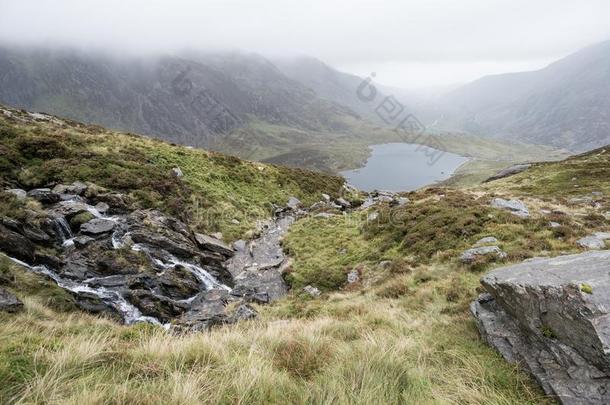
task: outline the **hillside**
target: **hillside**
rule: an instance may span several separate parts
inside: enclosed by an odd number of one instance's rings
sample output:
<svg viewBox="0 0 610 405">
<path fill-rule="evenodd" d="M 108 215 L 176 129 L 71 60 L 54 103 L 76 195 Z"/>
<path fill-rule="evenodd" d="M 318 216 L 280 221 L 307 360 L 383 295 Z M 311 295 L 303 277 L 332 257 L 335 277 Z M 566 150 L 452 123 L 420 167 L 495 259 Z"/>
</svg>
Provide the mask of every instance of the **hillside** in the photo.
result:
<svg viewBox="0 0 610 405">
<path fill-rule="evenodd" d="M 518 175 L 464 189 L 434 187 L 403 194 L 363 194 L 345 187 L 339 177 L 252 162 L 53 117 L 3 107 L 0 116 L 1 188 L 30 190 L 24 197 L 15 191 L 1 193 L 2 252 L 27 252 L 15 248 L 14 241 L 34 246 L 32 268 L 3 257 L 0 261 L 0 289 L 24 303 L 0 314 L 0 402 L 213 403 L 313 403 L 326 402 L 349 403 L 551 403 L 524 372 L 509 364 L 481 340 L 467 306 L 477 296 L 480 276 L 495 267 L 537 256 L 555 256 L 584 250 L 577 241 L 595 232 L 609 231 L 610 193 L 606 180 L 610 175 L 610 155 L 605 148 L 563 161 L 535 165 Z M 62 232 L 45 228 L 46 217 L 65 214 L 75 245 L 52 242 Z M 527 217 L 491 205 L 495 198 L 518 199 L 529 209 Z M 206 269 L 214 282 L 233 287 L 199 287 L 189 274 Z M 463 255 L 474 246 L 495 246 L 491 254 Z M 273 215 L 275 220 L 257 228 L 256 223 Z M 113 224 L 113 237 L 99 226 Z M 98 215 L 104 201 L 110 213 Z M 136 319 L 118 317 L 113 308 Z M 123 296 L 123 305 L 108 305 Z M 224 235 L 198 235 L 219 231 Z M 53 190 L 34 190 L 45 185 Z M 168 330 L 153 323 L 166 323 Z"/>
<path fill-rule="evenodd" d="M 442 102 L 446 109 L 445 124 L 480 134 L 564 148 L 581 152 L 605 145 L 610 142 L 610 106 L 607 95 L 610 91 L 610 40 L 581 50 L 537 71 L 507 74 L 485 77 L 449 93 Z"/>
</svg>

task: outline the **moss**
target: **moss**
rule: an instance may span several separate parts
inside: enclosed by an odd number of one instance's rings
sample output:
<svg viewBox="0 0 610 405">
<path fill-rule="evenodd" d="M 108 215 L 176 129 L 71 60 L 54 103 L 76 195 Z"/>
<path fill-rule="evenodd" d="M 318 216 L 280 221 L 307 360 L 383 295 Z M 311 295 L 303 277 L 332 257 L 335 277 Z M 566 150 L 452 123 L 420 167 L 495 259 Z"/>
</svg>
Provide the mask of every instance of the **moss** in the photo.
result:
<svg viewBox="0 0 610 405">
<path fill-rule="evenodd" d="M 556 333 L 554 332 L 552 328 L 547 325 L 544 325 L 541 327 L 541 331 L 544 337 L 551 339 L 556 339 L 557 337 Z"/>
<path fill-rule="evenodd" d="M 76 215 L 70 219 L 70 227 L 74 230 L 80 229 L 80 226 L 85 223 L 86 223 L 95 218 L 94 215 L 89 212 L 83 212 Z"/>
<path fill-rule="evenodd" d="M 593 294 L 593 292 L 592 287 L 588 284 L 584 283 L 580 285 L 580 291 L 587 294 Z"/>
</svg>

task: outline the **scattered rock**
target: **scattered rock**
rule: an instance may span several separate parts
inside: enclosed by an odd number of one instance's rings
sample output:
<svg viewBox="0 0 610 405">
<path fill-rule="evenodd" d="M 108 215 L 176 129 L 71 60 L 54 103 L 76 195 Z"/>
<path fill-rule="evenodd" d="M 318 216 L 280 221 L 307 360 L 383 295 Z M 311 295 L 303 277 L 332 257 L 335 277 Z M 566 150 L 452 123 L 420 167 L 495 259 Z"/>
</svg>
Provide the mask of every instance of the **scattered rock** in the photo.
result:
<svg viewBox="0 0 610 405">
<path fill-rule="evenodd" d="M 360 279 L 358 271 L 355 269 L 354 269 L 347 274 L 347 280 L 348 284 L 352 284 L 358 282 Z"/>
<path fill-rule="evenodd" d="M 4 289 L 0 287 L 0 311 L 5 312 L 14 313 L 19 311 L 23 309 L 23 304 L 15 295 Z"/>
<path fill-rule="evenodd" d="M 500 170 L 499 172 L 485 180 L 484 183 L 489 182 L 496 180 L 514 175 L 522 172 L 528 169 L 532 164 L 517 164 L 519 165 L 514 165 L 504 169 Z"/>
<path fill-rule="evenodd" d="M 522 201 L 515 199 L 507 200 L 500 198 L 494 198 L 491 203 L 491 206 L 495 208 L 505 209 L 518 216 L 524 218 L 529 217 L 529 211 L 526 205 Z"/>
<path fill-rule="evenodd" d="M 322 196 L 322 200 L 327 203 L 330 202 L 331 197 L 327 194 L 323 193 L 320 195 Z"/>
<path fill-rule="evenodd" d="M 506 253 L 501 250 L 498 246 L 484 246 L 470 249 L 464 251 L 460 257 L 460 261 L 464 263 L 471 263 L 480 257 L 490 255 L 495 255 L 497 259 L 502 259 L 506 257 Z"/>
<path fill-rule="evenodd" d="M 556 228 L 561 226 L 561 224 L 557 222 L 551 221 L 550 220 L 549 225 L 552 228 Z"/>
<path fill-rule="evenodd" d="M 342 198 L 339 198 L 335 201 L 337 205 L 343 209 L 346 209 L 351 208 L 351 203 L 346 200 Z"/>
<path fill-rule="evenodd" d="M 91 235 L 97 235 L 109 232 L 113 230 L 115 226 L 115 222 L 107 219 L 99 218 L 95 218 L 85 223 L 80 226 L 80 232 Z"/>
<path fill-rule="evenodd" d="M 494 270 L 480 280 L 488 293 L 482 295 L 470 306 L 483 338 L 511 363 L 518 363 L 533 375 L 547 394 L 557 397 L 563 404 L 610 404 L 610 278 L 608 274 L 610 267 L 610 251 L 602 251 L 545 259 L 536 259 Z"/>
<path fill-rule="evenodd" d="M 207 235 L 196 233 L 195 238 L 199 246 L 204 249 L 219 253 L 224 256 L 228 257 L 233 256 L 234 252 L 232 248 L 221 240 Z"/>
<path fill-rule="evenodd" d="M 25 190 L 19 189 L 9 189 L 4 191 L 15 196 L 18 200 L 22 200 L 26 198 L 27 197 L 27 193 Z"/>
<path fill-rule="evenodd" d="M 321 294 L 320 290 L 317 288 L 310 285 L 308 285 L 303 288 L 303 291 L 312 297 L 319 297 Z"/>
<path fill-rule="evenodd" d="M 95 205 L 95 209 L 101 214 L 104 214 L 108 212 L 110 208 L 110 207 L 107 203 L 103 202 L 100 202 Z"/>
<path fill-rule="evenodd" d="M 181 169 L 179 167 L 175 167 L 171 169 L 171 172 L 173 176 L 179 178 L 183 177 L 183 173 Z"/>
<path fill-rule="evenodd" d="M 367 216 L 367 221 L 374 221 L 379 217 L 379 213 L 375 211 L 374 212 L 370 212 Z"/>
<path fill-rule="evenodd" d="M 397 202 L 398 207 L 403 206 L 409 203 L 411 201 L 407 198 L 405 197 L 400 197 L 396 200 Z"/>
<path fill-rule="evenodd" d="M 287 207 L 293 210 L 295 210 L 301 205 L 301 201 L 295 197 L 290 197 L 287 204 Z"/>
<path fill-rule="evenodd" d="M 599 232 L 592 235 L 584 237 L 578 240 L 577 239 L 577 244 L 581 247 L 587 249 L 596 250 L 600 250 L 605 248 L 606 244 L 605 240 L 610 239 L 610 233 Z"/>
<path fill-rule="evenodd" d="M 47 188 L 42 188 L 38 189 L 35 189 L 28 192 L 27 196 L 36 200 L 44 204 L 51 204 L 59 202 L 60 198 L 59 194 L 53 192 Z"/>
<path fill-rule="evenodd" d="M 498 239 L 492 236 L 488 237 L 485 237 L 477 241 L 474 246 L 481 246 L 485 245 L 496 244 L 499 242 Z"/>
<path fill-rule="evenodd" d="M 231 219 L 231 221 L 230 222 L 235 225 L 239 225 L 240 223 L 240 221 L 236 219 Z"/>
</svg>

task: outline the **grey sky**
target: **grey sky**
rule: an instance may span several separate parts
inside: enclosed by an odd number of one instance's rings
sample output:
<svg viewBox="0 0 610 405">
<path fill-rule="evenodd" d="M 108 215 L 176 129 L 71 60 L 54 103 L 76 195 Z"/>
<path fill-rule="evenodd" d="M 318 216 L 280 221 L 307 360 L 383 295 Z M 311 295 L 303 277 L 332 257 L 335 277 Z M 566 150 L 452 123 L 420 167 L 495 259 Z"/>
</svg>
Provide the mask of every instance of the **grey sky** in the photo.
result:
<svg viewBox="0 0 610 405">
<path fill-rule="evenodd" d="M 174 0 L 170 1 L 118 0 L 93 1 L 85 0 L 0 0 L 0 41 L 41 45 L 62 45 L 115 50 L 123 52 L 162 52 L 191 48 L 219 50 L 238 49 L 266 54 L 308 54 L 343 70 L 362 75 L 375 71 L 380 82 L 399 87 L 412 88 L 440 86 L 472 80 L 486 74 L 539 68 L 584 46 L 610 38 L 610 0 L 428 0 L 412 1 L 312 0 L 308 1 L 278 0 L 257 1 L 237 0 Z"/>
</svg>

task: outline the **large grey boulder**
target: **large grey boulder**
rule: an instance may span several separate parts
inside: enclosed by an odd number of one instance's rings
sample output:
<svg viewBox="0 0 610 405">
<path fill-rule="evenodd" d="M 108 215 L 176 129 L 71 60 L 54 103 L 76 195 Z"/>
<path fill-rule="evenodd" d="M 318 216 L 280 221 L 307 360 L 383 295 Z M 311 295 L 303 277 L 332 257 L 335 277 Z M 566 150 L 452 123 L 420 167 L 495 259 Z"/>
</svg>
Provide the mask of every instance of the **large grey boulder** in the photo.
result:
<svg viewBox="0 0 610 405">
<path fill-rule="evenodd" d="M 214 237 L 202 234 L 196 233 L 195 236 L 196 241 L 199 246 L 204 249 L 219 253 L 224 256 L 231 257 L 234 253 L 233 249 L 228 245 L 221 240 Z"/>
<path fill-rule="evenodd" d="M 523 218 L 529 217 L 529 211 L 526 205 L 522 201 L 515 199 L 507 200 L 500 198 L 494 198 L 491 202 L 491 206 L 495 208 L 503 209 L 507 210 L 513 214 Z"/>
<path fill-rule="evenodd" d="M 470 306 L 483 338 L 501 353 L 507 361 L 520 364 L 535 377 L 547 394 L 555 396 L 564 404 L 610 404 L 610 251 L 598 251 L 546 259 L 533 259 L 519 264 L 496 269 L 480 280 L 487 291 Z"/>
<path fill-rule="evenodd" d="M 584 249 L 599 250 L 604 249 L 606 245 L 606 240 L 610 239 L 610 232 L 597 232 L 592 235 L 584 237 L 578 240 L 577 239 L 577 244 L 581 247 L 586 248 Z"/>
<path fill-rule="evenodd" d="M 37 189 L 30 190 L 27 194 L 27 196 L 32 198 L 44 204 L 48 204 L 57 203 L 60 199 L 60 195 L 51 191 L 50 189 L 46 188 L 41 188 Z"/>
<path fill-rule="evenodd" d="M 80 229 L 82 233 L 93 235 L 97 235 L 109 232 L 113 230 L 116 224 L 114 221 L 106 219 L 100 218 L 95 218 L 81 225 Z"/>
</svg>

